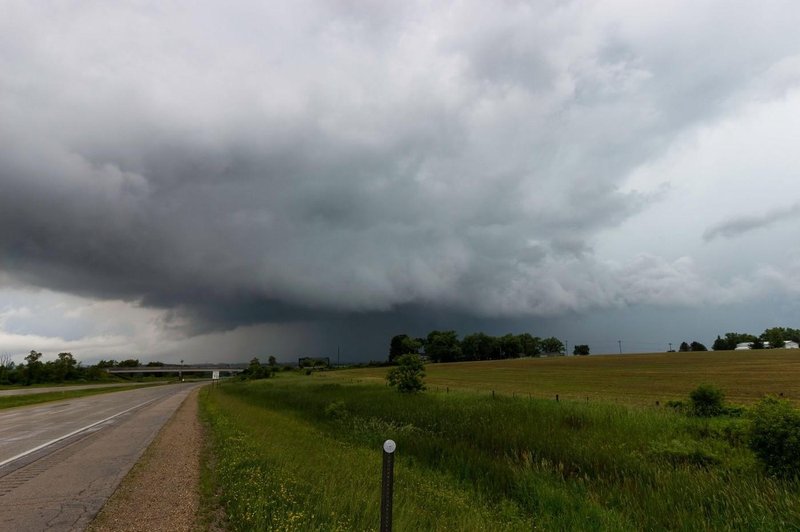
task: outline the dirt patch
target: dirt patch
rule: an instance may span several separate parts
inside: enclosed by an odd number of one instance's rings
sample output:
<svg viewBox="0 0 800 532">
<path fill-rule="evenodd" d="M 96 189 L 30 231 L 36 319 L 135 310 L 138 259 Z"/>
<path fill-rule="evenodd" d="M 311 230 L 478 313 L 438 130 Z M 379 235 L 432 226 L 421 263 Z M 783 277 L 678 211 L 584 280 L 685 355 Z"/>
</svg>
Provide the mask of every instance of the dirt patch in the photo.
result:
<svg viewBox="0 0 800 532">
<path fill-rule="evenodd" d="M 198 418 L 198 391 L 194 390 L 186 399 L 171 419 L 163 428 L 137 464 L 126 477 L 95 519 L 87 529 L 92 532 L 109 531 L 190 531 L 195 529 L 199 503 L 200 458 L 203 447 L 203 427 Z"/>
</svg>

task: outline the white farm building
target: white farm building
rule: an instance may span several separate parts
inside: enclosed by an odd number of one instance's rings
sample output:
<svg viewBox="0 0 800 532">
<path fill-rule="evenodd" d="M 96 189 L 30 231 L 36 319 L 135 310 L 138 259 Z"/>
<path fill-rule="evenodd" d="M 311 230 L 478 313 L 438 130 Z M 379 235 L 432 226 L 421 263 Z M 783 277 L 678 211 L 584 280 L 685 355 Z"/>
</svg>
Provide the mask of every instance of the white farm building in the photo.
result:
<svg viewBox="0 0 800 532">
<path fill-rule="evenodd" d="M 783 347 L 785 349 L 800 349 L 800 345 L 796 342 L 789 340 L 785 340 Z M 736 345 L 735 350 L 748 350 L 752 349 L 752 342 L 744 342 Z M 764 348 L 770 348 L 771 346 L 769 342 L 764 342 Z"/>
</svg>

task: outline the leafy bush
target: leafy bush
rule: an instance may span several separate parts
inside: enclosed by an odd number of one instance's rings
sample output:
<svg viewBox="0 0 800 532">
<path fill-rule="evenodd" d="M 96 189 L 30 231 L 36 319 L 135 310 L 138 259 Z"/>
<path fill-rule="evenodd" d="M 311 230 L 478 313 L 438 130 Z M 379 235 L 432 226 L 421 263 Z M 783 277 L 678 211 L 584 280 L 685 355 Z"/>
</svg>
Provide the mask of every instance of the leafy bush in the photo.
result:
<svg viewBox="0 0 800 532">
<path fill-rule="evenodd" d="M 386 378 L 390 386 L 396 387 L 397 390 L 402 393 L 414 393 L 425 390 L 423 379 L 425 375 L 424 367 L 421 359 L 418 355 L 408 354 L 397 358 L 398 365 L 389 370 Z"/>
<path fill-rule="evenodd" d="M 768 473 L 777 476 L 787 478 L 800 476 L 800 410 L 795 409 L 788 401 L 771 397 L 763 399 L 752 411 L 753 421 L 750 437 L 750 447 L 764 466 Z"/>
<path fill-rule="evenodd" d="M 725 411 L 724 402 L 724 394 L 720 388 L 710 384 L 702 384 L 690 393 L 690 411 L 693 415 L 701 417 L 710 417 L 722 415 Z"/>
</svg>

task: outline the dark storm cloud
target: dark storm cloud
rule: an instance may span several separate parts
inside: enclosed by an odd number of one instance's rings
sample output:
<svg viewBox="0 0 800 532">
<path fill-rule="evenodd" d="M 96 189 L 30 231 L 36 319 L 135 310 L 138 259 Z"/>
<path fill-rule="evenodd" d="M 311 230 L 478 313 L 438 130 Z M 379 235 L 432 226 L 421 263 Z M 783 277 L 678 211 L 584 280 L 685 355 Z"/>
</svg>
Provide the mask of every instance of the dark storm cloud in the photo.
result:
<svg viewBox="0 0 800 532">
<path fill-rule="evenodd" d="M 737 216 L 713 226 L 706 230 L 703 235 L 704 241 L 711 241 L 718 237 L 729 238 L 734 238 L 753 231 L 768 227 L 783 221 L 792 219 L 800 216 L 800 204 L 795 204 L 789 207 L 768 210 L 762 214 L 745 216 Z"/>
<path fill-rule="evenodd" d="M 627 174 L 665 148 L 679 133 L 715 117 L 747 89 L 752 75 L 798 49 L 793 39 L 764 39 L 765 27 L 749 27 L 746 17 L 715 25 L 716 13 L 703 12 L 657 21 L 630 22 L 626 8 L 597 14 L 582 2 L 426 7 L 407 2 L 383 8 L 350 3 L 239 4 L 221 9 L 211 4 L 96 5 L 88 3 L 44 15 L 35 4 L 12 2 L 0 28 L 0 184 L 0 251 L 2 270 L 24 283 L 100 298 L 121 298 L 175 311 L 193 332 L 249 324 L 387 311 L 408 306 L 474 315 L 547 315 L 668 298 L 689 269 L 651 260 L 617 268 L 593 256 L 592 241 L 597 232 L 613 228 L 654 200 L 645 194 L 620 191 Z M 777 8 L 763 11 L 771 23 L 792 28 L 794 17 Z"/>
</svg>

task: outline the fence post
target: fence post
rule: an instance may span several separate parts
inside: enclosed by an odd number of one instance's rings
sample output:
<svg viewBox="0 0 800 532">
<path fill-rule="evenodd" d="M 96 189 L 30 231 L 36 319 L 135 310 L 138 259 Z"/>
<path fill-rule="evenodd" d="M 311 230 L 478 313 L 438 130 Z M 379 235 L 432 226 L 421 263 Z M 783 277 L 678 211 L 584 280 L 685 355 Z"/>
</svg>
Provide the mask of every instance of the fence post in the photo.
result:
<svg viewBox="0 0 800 532">
<path fill-rule="evenodd" d="M 393 476 L 394 452 L 396 448 L 396 443 L 390 439 L 384 442 L 383 447 L 382 484 L 381 505 L 381 517 L 380 532 L 391 532 L 392 528 Z"/>
</svg>

